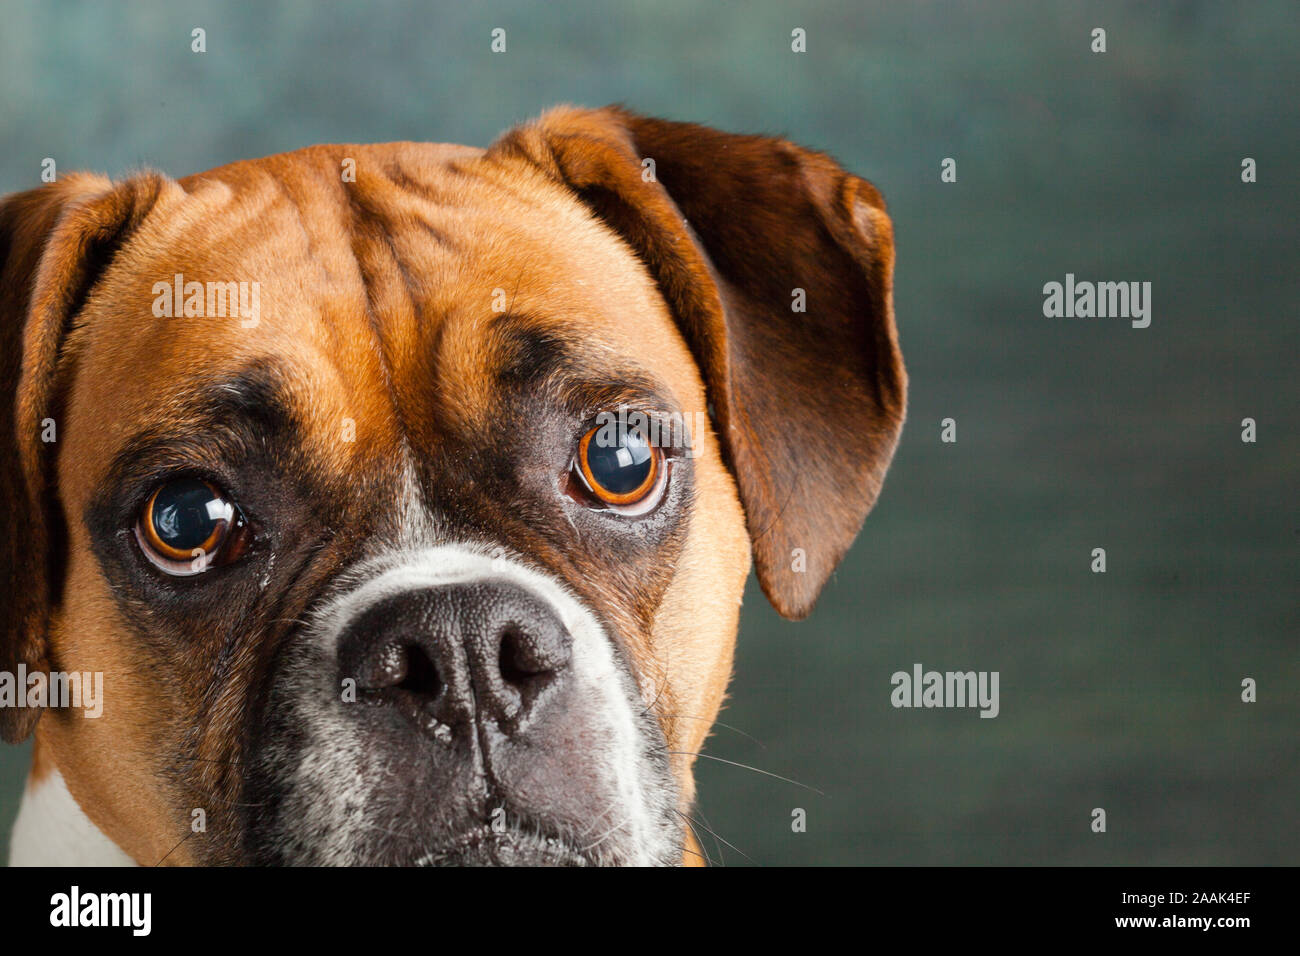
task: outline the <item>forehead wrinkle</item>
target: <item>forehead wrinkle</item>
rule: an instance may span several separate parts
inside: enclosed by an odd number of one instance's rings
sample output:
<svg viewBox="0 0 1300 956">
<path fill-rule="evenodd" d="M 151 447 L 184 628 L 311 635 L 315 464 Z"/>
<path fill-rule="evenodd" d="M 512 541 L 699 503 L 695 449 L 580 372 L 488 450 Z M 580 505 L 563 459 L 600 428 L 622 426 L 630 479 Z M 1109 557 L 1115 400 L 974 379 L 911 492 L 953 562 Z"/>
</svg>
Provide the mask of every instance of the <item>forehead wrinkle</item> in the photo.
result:
<svg viewBox="0 0 1300 956">
<path fill-rule="evenodd" d="M 419 330 L 430 325 L 438 336 L 442 328 L 423 299 L 421 274 L 433 271 L 425 264 L 412 263 L 413 254 L 448 245 L 435 227 L 401 207 L 411 197 L 401 186 L 386 178 L 360 170 L 356 182 L 345 188 L 347 227 L 368 337 L 367 351 L 374 361 L 374 369 L 381 384 L 387 418 L 396 431 L 404 472 L 409 475 L 414 469 L 411 412 L 420 407 L 418 399 L 403 383 L 401 372 L 421 349 Z M 404 229 L 415 228 L 421 238 L 435 240 L 413 246 L 402 238 Z"/>
<path fill-rule="evenodd" d="M 435 423 L 440 429 L 471 429 L 480 414 L 486 414 L 491 408 L 492 378 L 489 365 L 492 348 L 489 319 L 474 310 L 461 309 L 452 311 L 434 331 L 427 345 L 428 352 L 429 384 L 442 420 Z"/>
<path fill-rule="evenodd" d="M 328 246 L 321 243 L 317 236 L 328 236 L 336 234 L 331 223 L 324 223 L 327 215 L 324 211 L 327 205 L 317 201 L 318 192 L 323 181 L 329 182 L 328 178 L 312 176 L 305 193 L 300 196 L 291 185 L 293 178 L 276 175 L 274 166 L 264 175 L 282 201 L 276 204 L 277 209 L 286 209 L 289 214 L 287 225 L 294 228 L 300 239 L 303 256 L 328 280 L 334 278 L 336 270 L 330 267 L 339 259 Z M 331 192 L 339 187 L 330 181 Z M 275 235 L 277 240 L 283 238 L 277 229 Z"/>
<path fill-rule="evenodd" d="M 393 231 L 395 241 L 402 238 L 407 230 L 415 231 L 424 239 L 432 240 L 433 246 L 459 252 L 461 244 L 452 231 L 445 228 L 441 221 L 466 204 L 465 189 L 458 184 L 446 190 L 447 183 L 419 179 L 401 163 L 400 157 L 377 163 L 379 174 L 358 174 L 357 187 L 365 180 L 366 188 L 357 190 L 358 199 L 370 206 L 388 220 L 408 228 Z M 458 175 L 450 165 L 442 170 Z"/>
<path fill-rule="evenodd" d="M 410 245 L 401 241 L 403 229 L 414 222 L 422 238 L 440 240 L 442 235 L 429 224 L 409 214 L 410 195 L 402 185 L 371 171 L 387 166 L 366 147 L 341 147 L 311 158 L 321 160 L 311 168 L 316 175 L 302 202 L 287 192 L 298 209 L 323 207 L 329 221 L 323 225 L 324 243 L 312 246 L 312 257 L 339 278 L 333 290 L 323 290 L 314 303 L 333 347 L 321 350 L 345 390 L 358 422 L 366 422 L 372 434 L 375 426 L 386 425 L 408 468 L 412 463 L 410 427 L 406 414 L 410 396 L 404 396 L 399 370 L 418 345 L 415 337 L 427 316 L 419 298 L 421 268 L 410 263 Z M 334 151 L 358 158 L 357 181 L 345 183 L 337 173 L 339 157 Z M 321 204 L 316 189 L 324 185 L 344 201 Z M 421 248 L 443 244 L 424 242 Z"/>
<path fill-rule="evenodd" d="M 391 349 L 401 345 L 400 339 L 391 345 L 384 325 L 409 328 L 416 320 L 417 309 L 413 294 L 415 280 L 400 257 L 384 223 L 360 194 L 349 192 L 347 208 L 350 221 L 351 251 L 360 285 L 365 317 L 390 403 L 397 410 Z"/>
</svg>

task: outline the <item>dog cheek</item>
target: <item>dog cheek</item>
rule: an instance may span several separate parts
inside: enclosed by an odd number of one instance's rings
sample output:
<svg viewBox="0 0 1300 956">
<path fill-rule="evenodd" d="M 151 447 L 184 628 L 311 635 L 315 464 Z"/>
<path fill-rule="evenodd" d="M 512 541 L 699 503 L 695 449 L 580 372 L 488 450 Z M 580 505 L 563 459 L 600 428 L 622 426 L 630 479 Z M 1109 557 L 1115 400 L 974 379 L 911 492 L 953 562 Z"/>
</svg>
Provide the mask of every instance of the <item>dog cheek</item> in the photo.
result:
<svg viewBox="0 0 1300 956">
<path fill-rule="evenodd" d="M 699 468 L 699 502 L 692 515 L 690 534 L 677 563 L 676 574 L 665 593 L 654 622 L 652 642 L 655 657 L 664 663 L 662 670 L 669 675 L 674 710 L 659 709 L 659 713 L 682 715 L 664 720 L 665 733 L 673 750 L 694 753 L 700 750 L 723 701 L 732 670 L 734 645 L 745 584 L 750 570 L 749 540 L 735 493 L 725 494 L 730 479 L 722 472 L 714 477 L 708 468 Z M 683 758 L 682 775 L 689 780 L 693 758 Z"/>
</svg>

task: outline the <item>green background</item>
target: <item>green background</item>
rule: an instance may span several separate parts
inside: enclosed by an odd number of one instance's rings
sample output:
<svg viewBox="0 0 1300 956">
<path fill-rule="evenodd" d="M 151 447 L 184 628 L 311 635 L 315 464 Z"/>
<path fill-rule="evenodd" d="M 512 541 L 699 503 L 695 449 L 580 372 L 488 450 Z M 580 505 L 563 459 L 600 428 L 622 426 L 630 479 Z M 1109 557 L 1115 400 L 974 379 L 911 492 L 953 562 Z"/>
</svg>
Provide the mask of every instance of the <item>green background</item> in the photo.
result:
<svg viewBox="0 0 1300 956">
<path fill-rule="evenodd" d="M 175 175 L 319 142 L 424 139 L 485 145 L 503 129 L 557 102 L 608 103 L 745 132 L 774 132 L 828 151 L 885 191 L 898 239 L 896 310 L 912 385 L 909 421 L 882 499 L 810 620 L 782 622 L 750 582 L 730 703 L 722 719 L 752 737 L 718 728 L 707 753 L 805 782 L 824 796 L 708 759 L 699 768 L 702 815 L 734 849 L 705 836 L 709 854 L 728 863 L 1295 864 L 1300 858 L 1296 468 L 1300 457 L 1297 415 L 1297 9 L 1294 3 L 987 3 L 554 3 L 494 1 L 444 4 L 169 3 L 5 3 L 0 41 L 0 191 L 36 186 L 42 158 L 119 175 L 146 164 Z M 892 709 L 890 675 L 919 662 L 932 669 L 1001 671 L 1001 716 L 981 721 L 974 711 Z M 1041 286 L 1070 272 L 1082 279 L 1152 281 L 1153 324 L 1043 318 Z M 0 749 L 0 831 L 7 831 L 25 774 L 26 747 Z M 1242 678 L 1258 680 L 1259 703 L 1239 702 Z M 189 52 L 191 28 L 207 29 L 207 54 Z M 1089 572 L 1092 548 L 1107 549 L 1108 573 Z M 940 443 L 940 419 L 956 419 L 958 443 Z M 1090 832 L 1091 808 L 1107 809 L 1108 833 Z M 1107 29 L 1108 53 L 1091 53 L 1091 28 Z M 507 29 L 507 53 L 488 51 L 493 27 Z M 942 158 L 957 159 L 958 182 L 940 183 Z M 792 28 L 807 30 L 808 53 L 790 52 Z M 1258 443 L 1240 441 L 1242 418 L 1257 419 Z M 1256 159 L 1259 182 L 1242 184 L 1240 162 Z M 807 833 L 791 832 L 793 809 L 807 810 Z"/>
</svg>

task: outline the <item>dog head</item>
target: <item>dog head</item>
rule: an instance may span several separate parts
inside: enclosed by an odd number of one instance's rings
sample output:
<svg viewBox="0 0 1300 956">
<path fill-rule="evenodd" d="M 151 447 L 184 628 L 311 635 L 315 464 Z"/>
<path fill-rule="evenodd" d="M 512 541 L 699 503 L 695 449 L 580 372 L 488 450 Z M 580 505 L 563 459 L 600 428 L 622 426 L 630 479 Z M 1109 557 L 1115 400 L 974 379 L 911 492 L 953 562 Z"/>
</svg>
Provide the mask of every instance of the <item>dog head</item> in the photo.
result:
<svg viewBox="0 0 1300 956">
<path fill-rule="evenodd" d="M 694 797 L 692 766 L 725 695 L 741 594 L 753 559 L 766 596 L 786 617 L 804 617 L 876 498 L 903 420 L 906 384 L 892 316 L 892 228 L 877 190 L 822 155 L 782 141 L 606 110 L 559 109 L 508 133 L 487 150 L 420 144 L 314 147 L 174 181 L 149 172 L 118 183 L 77 175 L 0 204 L 0 589 L 0 671 L 104 675 L 103 714 L 95 720 L 72 708 L 4 707 L 0 727 L 10 741 L 37 730 L 38 765 L 53 766 L 92 823 L 138 863 L 678 863 L 698 856 L 685 818 Z"/>
</svg>

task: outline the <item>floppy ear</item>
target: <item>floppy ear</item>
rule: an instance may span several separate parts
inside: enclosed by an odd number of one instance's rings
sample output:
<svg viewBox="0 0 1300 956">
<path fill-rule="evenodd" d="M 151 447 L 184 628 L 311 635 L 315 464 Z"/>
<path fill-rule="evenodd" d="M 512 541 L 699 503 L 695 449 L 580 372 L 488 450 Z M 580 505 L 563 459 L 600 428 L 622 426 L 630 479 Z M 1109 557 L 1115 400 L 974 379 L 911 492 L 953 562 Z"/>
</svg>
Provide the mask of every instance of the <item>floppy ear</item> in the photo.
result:
<svg viewBox="0 0 1300 956">
<path fill-rule="evenodd" d="M 45 187 L 0 198 L 0 609 L 0 671 L 17 677 L 20 664 L 28 674 L 48 671 L 48 633 L 52 606 L 57 605 L 62 577 L 64 531 L 57 503 L 53 469 L 59 415 L 57 377 L 61 348 L 68 330 L 112 256 L 153 205 L 164 178 L 146 173 L 117 187 L 103 176 L 78 174 Z M 39 716 L 39 708 L 0 707 L 0 737 L 13 743 L 27 737 Z M 26 694 L 26 685 L 17 685 L 16 693 Z"/>
<path fill-rule="evenodd" d="M 906 381 L 892 312 L 893 228 L 878 190 L 824 155 L 775 138 L 729 134 L 698 125 L 643 117 L 616 107 L 594 110 L 561 107 L 502 136 L 489 153 L 528 162 L 567 186 L 636 251 L 654 276 L 702 370 L 722 444 L 744 505 L 760 582 L 775 608 L 787 618 L 804 617 L 856 534 L 879 492 L 905 417 Z"/>
</svg>

